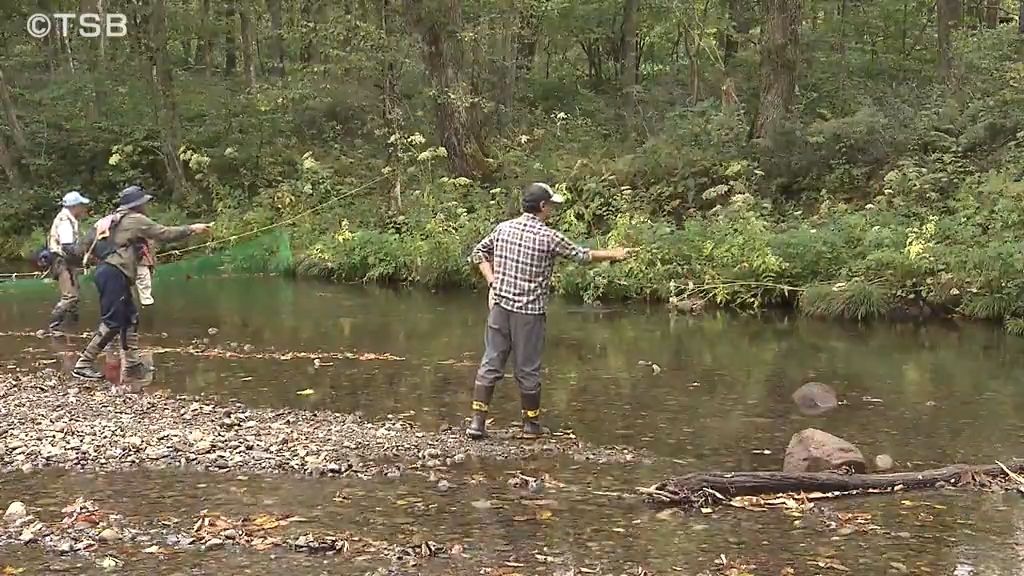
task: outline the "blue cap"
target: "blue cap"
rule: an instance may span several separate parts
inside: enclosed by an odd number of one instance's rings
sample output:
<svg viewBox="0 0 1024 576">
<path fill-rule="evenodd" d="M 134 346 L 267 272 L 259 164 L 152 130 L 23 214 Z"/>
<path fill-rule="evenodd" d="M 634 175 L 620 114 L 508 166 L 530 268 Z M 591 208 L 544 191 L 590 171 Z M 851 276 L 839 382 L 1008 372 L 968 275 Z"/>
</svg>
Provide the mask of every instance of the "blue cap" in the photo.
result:
<svg viewBox="0 0 1024 576">
<path fill-rule="evenodd" d="M 77 191 L 72 191 L 65 195 L 62 200 L 62 205 L 65 207 L 72 207 L 80 205 L 89 205 L 90 200 Z"/>
</svg>

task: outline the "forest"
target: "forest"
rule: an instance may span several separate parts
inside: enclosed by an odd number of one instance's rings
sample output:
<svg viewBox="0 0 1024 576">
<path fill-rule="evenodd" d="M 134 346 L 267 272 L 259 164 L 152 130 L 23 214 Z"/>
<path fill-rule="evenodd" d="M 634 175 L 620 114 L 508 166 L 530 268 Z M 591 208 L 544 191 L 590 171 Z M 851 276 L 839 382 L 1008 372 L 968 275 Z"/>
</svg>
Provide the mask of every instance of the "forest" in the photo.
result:
<svg viewBox="0 0 1024 576">
<path fill-rule="evenodd" d="M 1002 322 L 1010 332 L 1024 333 L 1024 264 L 1019 239 L 1024 218 L 1024 3 L 987 0 L 92 0 L 11 0 L 0 6 L 0 187 L 0 258 L 17 259 L 39 245 L 63 193 L 74 188 L 98 200 L 94 217 L 113 206 L 118 190 L 135 183 L 155 191 L 160 220 L 210 219 L 220 238 L 291 219 L 287 233 L 297 256 L 288 273 L 334 280 L 467 287 L 480 283 L 465 260 L 471 246 L 501 219 L 516 214 L 518 189 L 532 181 L 547 180 L 570 198 L 552 225 L 586 244 L 638 247 L 637 257 L 620 266 L 560 268 L 557 291 L 592 303 L 631 298 L 667 301 L 686 311 L 718 306 L 754 311 L 784 305 L 812 315 L 857 319 L 951 315 Z M 25 27 L 31 14 L 125 14 L 125 37 L 84 37 L 75 29 L 34 38 Z"/>
</svg>

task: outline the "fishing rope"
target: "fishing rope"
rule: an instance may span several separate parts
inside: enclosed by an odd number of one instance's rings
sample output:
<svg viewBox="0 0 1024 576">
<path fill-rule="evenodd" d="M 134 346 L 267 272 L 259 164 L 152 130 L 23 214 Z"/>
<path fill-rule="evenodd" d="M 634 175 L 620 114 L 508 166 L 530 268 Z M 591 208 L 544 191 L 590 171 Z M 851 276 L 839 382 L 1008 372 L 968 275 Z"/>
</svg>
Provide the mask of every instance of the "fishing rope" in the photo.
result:
<svg viewBox="0 0 1024 576">
<path fill-rule="evenodd" d="M 218 245 L 261 233 L 293 223 L 299 219 L 314 213 L 353 195 L 385 179 L 387 175 L 382 175 L 356 188 L 352 189 L 300 213 L 281 221 L 227 237 L 213 240 L 200 244 L 184 248 L 163 252 L 160 256 L 179 256 L 186 253 Z M 25 273 L 0 273 L 0 278 L 9 278 L 13 281 L 21 277 L 42 277 L 46 272 L 29 272 Z"/>
<path fill-rule="evenodd" d="M 278 227 L 286 225 L 351 196 L 385 179 L 385 174 L 354 189 L 350 190 L 320 204 L 282 221 L 231 236 L 210 241 L 197 245 L 161 253 L 162 256 L 176 256 L 193 251 L 232 241 L 271 230 Z"/>
</svg>

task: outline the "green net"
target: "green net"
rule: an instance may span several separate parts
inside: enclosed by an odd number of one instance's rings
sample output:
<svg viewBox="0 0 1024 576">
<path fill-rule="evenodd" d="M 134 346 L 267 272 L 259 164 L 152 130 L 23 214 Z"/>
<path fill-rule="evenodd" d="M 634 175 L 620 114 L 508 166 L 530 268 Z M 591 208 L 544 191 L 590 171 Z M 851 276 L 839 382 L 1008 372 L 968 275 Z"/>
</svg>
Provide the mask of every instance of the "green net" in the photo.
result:
<svg viewBox="0 0 1024 576">
<path fill-rule="evenodd" d="M 256 274 L 286 274 L 293 271 L 294 260 L 289 235 L 284 230 L 277 230 L 251 240 L 219 244 L 217 251 L 206 253 L 196 250 L 190 252 L 183 249 L 179 260 L 178 253 L 172 250 L 166 253 L 165 258 L 157 254 L 157 272 L 154 276 L 154 282 L 174 278 L 200 278 L 208 276 Z M 8 276 L 0 274 L 0 293 L 19 291 L 53 290 L 52 282 L 38 277 Z"/>
</svg>

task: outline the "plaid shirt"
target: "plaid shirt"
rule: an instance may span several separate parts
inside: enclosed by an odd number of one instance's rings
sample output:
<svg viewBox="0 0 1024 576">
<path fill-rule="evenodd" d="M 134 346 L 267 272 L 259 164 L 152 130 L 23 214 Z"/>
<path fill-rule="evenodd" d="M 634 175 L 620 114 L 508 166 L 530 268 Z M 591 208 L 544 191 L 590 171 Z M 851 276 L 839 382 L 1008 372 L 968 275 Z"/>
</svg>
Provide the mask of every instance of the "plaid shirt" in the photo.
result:
<svg viewBox="0 0 1024 576">
<path fill-rule="evenodd" d="M 495 278 L 492 288 L 496 304 L 507 310 L 523 314 L 536 315 L 545 314 L 555 260 L 557 256 L 575 259 L 580 262 L 588 262 L 591 258 L 590 251 L 571 242 L 560 233 L 550 228 L 533 214 L 524 214 L 518 218 L 501 223 L 475 247 L 470 257 L 471 263 L 478 264 L 487 261 L 492 264 Z"/>
</svg>

